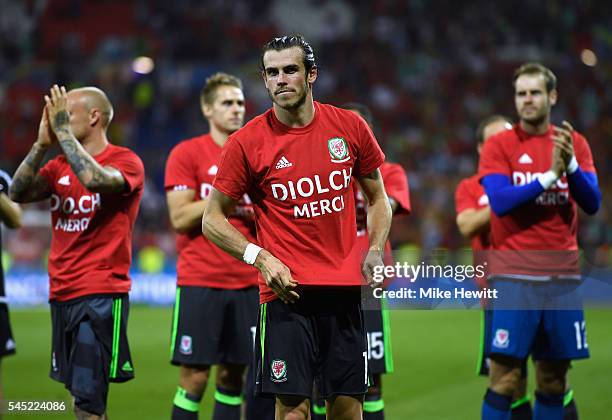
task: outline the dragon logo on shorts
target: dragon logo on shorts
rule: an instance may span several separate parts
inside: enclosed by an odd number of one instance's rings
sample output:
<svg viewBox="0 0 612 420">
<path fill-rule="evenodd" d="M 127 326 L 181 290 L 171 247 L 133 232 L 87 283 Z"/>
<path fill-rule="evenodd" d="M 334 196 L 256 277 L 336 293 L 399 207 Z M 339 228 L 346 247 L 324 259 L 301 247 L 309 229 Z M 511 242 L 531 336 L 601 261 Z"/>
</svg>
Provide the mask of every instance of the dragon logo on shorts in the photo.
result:
<svg viewBox="0 0 612 420">
<path fill-rule="evenodd" d="M 287 370 L 286 361 L 278 359 L 272 361 L 271 366 L 271 380 L 278 383 L 287 381 Z"/>
<path fill-rule="evenodd" d="M 348 161 L 350 158 L 347 144 L 345 139 L 340 137 L 336 137 L 328 140 L 328 148 L 331 158 L 331 162 L 336 163 L 342 163 Z"/>
<path fill-rule="evenodd" d="M 185 355 L 191 355 L 192 353 L 192 337 L 188 335 L 183 335 L 181 336 L 180 347 L 180 353 L 184 354 Z"/>
<path fill-rule="evenodd" d="M 509 334 L 508 330 L 504 329 L 497 329 L 495 335 L 495 337 L 493 341 L 493 346 L 499 348 L 507 348 L 509 345 Z"/>
</svg>

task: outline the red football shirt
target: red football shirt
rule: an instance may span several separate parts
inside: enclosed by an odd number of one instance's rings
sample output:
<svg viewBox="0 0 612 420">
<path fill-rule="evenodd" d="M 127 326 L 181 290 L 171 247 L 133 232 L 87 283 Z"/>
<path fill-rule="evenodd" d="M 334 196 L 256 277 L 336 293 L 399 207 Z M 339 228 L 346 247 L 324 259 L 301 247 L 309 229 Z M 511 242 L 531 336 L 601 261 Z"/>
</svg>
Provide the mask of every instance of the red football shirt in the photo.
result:
<svg viewBox="0 0 612 420">
<path fill-rule="evenodd" d="M 533 201 L 520 206 L 504 217 L 500 217 L 491 212 L 491 237 L 493 250 L 577 250 L 577 206 L 570 194 L 566 176 L 564 175 L 552 187 L 545 191 Z M 491 137 L 485 144 L 480 158 L 479 173 L 480 179 L 490 174 L 500 174 L 508 176 L 514 185 L 523 185 L 531 182 L 539 175 L 547 172 L 551 167 L 553 143 L 551 136 L 553 129 L 552 124 L 547 132 L 541 135 L 529 135 L 522 130 L 518 124 L 513 129 L 504 131 Z M 589 146 L 585 138 L 577 132 L 573 132 L 574 153 L 582 171 L 596 172 Z"/>
<path fill-rule="evenodd" d="M 129 275 L 132 250 L 132 233 L 144 186 L 144 167 L 139 157 L 129 149 L 109 144 L 105 149 L 93 158 L 102 166 L 111 166 L 121 172 L 127 184 L 127 190 L 122 193 L 92 193 L 83 186 L 75 175 L 65 157 L 61 155 L 50 161 L 40 170 L 40 174 L 46 178 L 51 188 L 50 206 L 52 222 L 52 239 L 48 265 L 50 280 L 50 300 L 64 301 L 87 295 L 121 293 L 128 293 L 132 284 Z"/>
<path fill-rule="evenodd" d="M 462 180 L 457 187 L 455 194 L 455 199 L 456 213 L 458 214 L 468 209 L 472 209 L 479 210 L 488 206 L 489 201 L 484 189 L 480 183 L 478 174 Z M 488 229 L 471 238 L 471 245 L 473 256 L 473 265 L 484 265 L 488 254 L 481 252 L 490 248 L 490 233 Z M 477 285 L 482 288 L 487 286 L 486 278 L 476 275 L 475 280 Z"/>
<path fill-rule="evenodd" d="M 488 206 L 489 204 L 488 198 L 482 186 L 479 182 L 479 175 L 475 175 L 462 180 L 457 187 L 455 194 L 455 201 L 456 213 L 457 215 L 468 209 L 480 210 Z M 490 248 L 490 243 L 489 232 L 487 231 L 471 237 L 471 246 L 473 251 L 484 250 Z"/>
<path fill-rule="evenodd" d="M 380 168 L 381 173 L 386 192 L 389 198 L 394 199 L 398 205 L 394 215 L 409 214 L 411 210 L 408 181 L 404 169 L 398 164 L 394 163 L 384 162 Z M 356 217 L 358 242 L 362 250 L 369 250 L 369 239 L 367 233 L 367 202 L 357 183 L 354 189 L 355 195 Z M 386 263 L 392 263 L 391 258 L 391 246 L 388 240 L 385 246 Z"/>
<path fill-rule="evenodd" d="M 355 207 L 352 190 L 353 176 L 362 176 L 375 170 L 384 162 L 384 156 L 372 132 L 362 119 L 350 111 L 315 102 L 315 114 L 312 122 L 304 128 L 290 128 L 278 121 L 272 109 L 257 117 L 231 136 L 224 148 L 213 187 L 237 201 L 246 192 L 252 198 L 256 219 L 258 242 L 290 268 L 293 277 L 300 285 L 343 286 L 360 284 L 362 255 L 355 241 L 356 223 Z M 260 277 L 260 293 L 262 302 L 272 301 L 276 297 Z"/>
<path fill-rule="evenodd" d="M 182 286 L 193 286 L 229 289 L 238 289 L 257 285 L 257 271 L 254 267 L 241 263 L 209 241 L 202 234 L 201 228 L 197 227 L 190 232 L 177 234 L 177 285 Z M 181 142 L 172 150 L 167 161 L 165 176 L 165 191 L 190 189 L 195 191 L 194 201 L 206 199 L 212 189 L 212 184 L 217 171 L 222 149 L 208 134 Z M 255 241 L 255 228 L 252 205 L 248 196 L 244 195 L 239 202 L 229 220 L 250 241 Z"/>
</svg>

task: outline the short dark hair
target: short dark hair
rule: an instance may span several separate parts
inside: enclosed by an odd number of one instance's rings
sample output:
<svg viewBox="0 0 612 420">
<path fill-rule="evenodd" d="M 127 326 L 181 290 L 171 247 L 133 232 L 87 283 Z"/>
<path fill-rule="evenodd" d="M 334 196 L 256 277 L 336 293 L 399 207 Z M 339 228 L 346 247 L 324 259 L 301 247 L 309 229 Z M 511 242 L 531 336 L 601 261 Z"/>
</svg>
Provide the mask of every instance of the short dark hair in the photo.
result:
<svg viewBox="0 0 612 420">
<path fill-rule="evenodd" d="M 555 75 L 551 70 L 539 63 L 532 62 L 528 62 L 523 64 L 515 70 L 513 80 L 513 85 L 515 88 L 517 79 L 522 75 L 527 74 L 531 75 L 535 75 L 540 74 L 544 76 L 546 83 L 546 88 L 548 93 L 556 88 L 556 83 L 557 79 Z"/>
<path fill-rule="evenodd" d="M 205 83 L 200 95 L 200 102 L 202 106 L 206 105 L 210 105 L 214 102 L 217 89 L 222 86 L 229 86 L 236 87 L 241 90 L 244 88 L 240 79 L 232 75 L 221 72 L 217 72 L 206 79 Z"/>
<path fill-rule="evenodd" d="M 486 140 L 484 137 L 484 131 L 487 126 L 492 123 L 498 121 L 505 121 L 511 124 L 511 120 L 503 115 L 497 114 L 488 117 L 481 121 L 478 126 L 476 130 L 476 138 L 478 143 L 482 143 Z"/>
<path fill-rule="evenodd" d="M 268 42 L 262 47 L 261 60 L 261 70 L 264 71 L 265 69 L 263 61 L 264 54 L 268 51 L 272 50 L 279 51 L 294 47 L 299 47 L 303 53 L 303 61 L 306 72 L 308 74 L 312 68 L 316 66 L 315 58 L 313 49 L 309 43 L 300 35 L 289 35 L 285 36 L 277 37 Z"/>
<path fill-rule="evenodd" d="M 365 105 L 360 103 L 354 102 L 350 102 L 344 104 L 339 107 L 347 110 L 352 110 L 357 111 L 361 115 L 368 125 L 373 126 L 374 121 L 373 120 L 373 115 L 370 109 Z"/>
</svg>

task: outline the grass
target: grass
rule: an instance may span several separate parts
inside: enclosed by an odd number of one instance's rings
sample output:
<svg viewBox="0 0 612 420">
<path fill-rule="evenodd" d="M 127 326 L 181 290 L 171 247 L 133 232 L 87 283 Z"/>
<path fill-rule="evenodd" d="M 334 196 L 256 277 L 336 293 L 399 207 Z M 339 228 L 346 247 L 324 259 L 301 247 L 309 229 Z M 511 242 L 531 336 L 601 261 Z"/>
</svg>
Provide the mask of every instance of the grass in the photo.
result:
<svg viewBox="0 0 612 420">
<path fill-rule="evenodd" d="M 480 316 L 478 311 L 455 311 L 392 311 L 391 315 L 395 366 L 395 373 L 384 378 L 384 390 L 387 419 L 402 419 L 471 420 L 479 418 L 481 399 L 486 387 L 486 379 L 474 375 L 478 345 Z M 108 416 L 113 420 L 132 419 L 166 419 L 170 418 L 171 402 L 177 384 L 178 370 L 168 363 L 171 308 L 135 306 L 131 309 L 129 325 L 130 341 L 137 379 L 128 383 L 111 385 Z M 70 400 L 64 386 L 49 379 L 50 317 L 46 308 L 12 310 L 11 318 L 19 355 L 3 359 L 2 371 L 6 400 Z M 586 316 L 591 359 L 576 362 L 570 376 L 581 418 L 586 419 L 606 419 L 612 410 L 610 395 L 610 375 L 612 371 L 612 309 L 589 309 Z M 39 418 L 73 419 L 69 413 L 50 415 L 21 415 L 5 416 L 6 419 Z M 201 418 L 208 418 L 212 407 L 211 392 L 208 392 L 201 407 Z"/>
</svg>

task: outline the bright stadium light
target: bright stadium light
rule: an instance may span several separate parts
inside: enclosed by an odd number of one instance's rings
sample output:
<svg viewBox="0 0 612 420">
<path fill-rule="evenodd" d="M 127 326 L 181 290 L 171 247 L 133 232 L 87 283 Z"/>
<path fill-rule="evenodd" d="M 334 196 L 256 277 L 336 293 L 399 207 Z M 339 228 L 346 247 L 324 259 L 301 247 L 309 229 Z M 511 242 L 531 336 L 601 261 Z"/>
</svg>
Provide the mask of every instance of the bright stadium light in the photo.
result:
<svg viewBox="0 0 612 420">
<path fill-rule="evenodd" d="M 143 74 L 147 74 L 153 71 L 154 67 L 154 62 L 152 58 L 144 56 L 142 56 L 134 59 L 132 64 L 132 68 L 135 73 Z"/>
<path fill-rule="evenodd" d="M 584 49 L 581 53 L 581 59 L 584 64 L 588 66 L 593 67 L 597 64 L 597 57 L 595 53 L 592 50 L 588 49 Z"/>
</svg>

